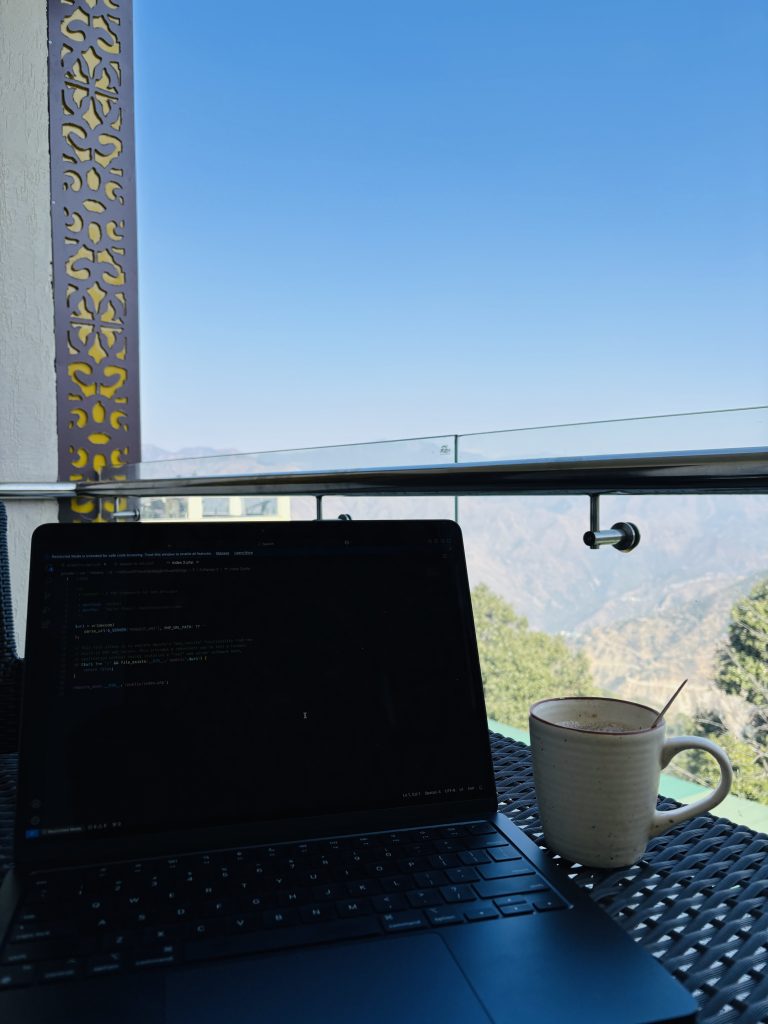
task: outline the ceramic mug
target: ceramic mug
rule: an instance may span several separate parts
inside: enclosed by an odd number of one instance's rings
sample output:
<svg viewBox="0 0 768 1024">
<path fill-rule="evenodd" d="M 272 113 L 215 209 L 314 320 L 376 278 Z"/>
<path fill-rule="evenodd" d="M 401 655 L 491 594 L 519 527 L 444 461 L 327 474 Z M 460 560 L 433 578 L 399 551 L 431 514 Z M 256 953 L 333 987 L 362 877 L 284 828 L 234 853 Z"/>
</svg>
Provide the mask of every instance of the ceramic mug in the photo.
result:
<svg viewBox="0 0 768 1024">
<path fill-rule="evenodd" d="M 642 856 L 649 839 L 719 804 L 731 789 L 733 774 L 727 755 L 718 745 L 703 737 L 684 736 L 665 739 L 665 720 L 653 725 L 659 712 L 643 705 L 610 698 L 570 697 L 541 700 L 531 707 L 529 721 L 535 787 L 545 839 L 550 848 L 571 860 L 589 866 L 609 868 L 631 865 Z M 660 774 L 674 756 L 686 749 L 702 749 L 714 757 L 720 768 L 720 782 L 711 793 L 678 809 L 659 812 L 656 808 Z"/>
</svg>

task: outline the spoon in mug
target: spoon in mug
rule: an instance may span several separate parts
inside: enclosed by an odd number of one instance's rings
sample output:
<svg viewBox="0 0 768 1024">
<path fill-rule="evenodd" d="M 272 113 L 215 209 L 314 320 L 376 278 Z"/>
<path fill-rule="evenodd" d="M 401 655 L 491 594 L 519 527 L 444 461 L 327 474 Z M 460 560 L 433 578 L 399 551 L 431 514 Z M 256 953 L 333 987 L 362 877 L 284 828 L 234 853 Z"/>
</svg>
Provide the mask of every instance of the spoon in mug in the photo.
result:
<svg viewBox="0 0 768 1024">
<path fill-rule="evenodd" d="M 688 681 L 687 677 L 675 691 L 662 710 L 661 710 L 652 724 L 651 728 L 655 728 L 666 712 L 670 707 Z"/>
</svg>

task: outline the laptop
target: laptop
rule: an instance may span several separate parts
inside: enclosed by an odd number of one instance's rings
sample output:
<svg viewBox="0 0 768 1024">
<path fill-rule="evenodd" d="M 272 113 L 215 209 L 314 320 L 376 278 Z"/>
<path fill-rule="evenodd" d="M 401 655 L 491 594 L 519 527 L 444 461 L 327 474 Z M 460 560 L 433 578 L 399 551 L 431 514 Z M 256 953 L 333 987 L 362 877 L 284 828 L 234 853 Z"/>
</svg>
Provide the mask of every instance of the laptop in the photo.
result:
<svg viewBox="0 0 768 1024">
<path fill-rule="evenodd" d="M 391 1024 L 585 1021 L 594 1024 L 655 1024 L 695 1020 L 695 1000 L 579 890 L 545 854 L 498 811 L 462 538 L 457 524 L 445 521 L 44 525 L 33 534 L 14 866 L 0 889 L 0 1018 L 6 1024 L 137 1024 L 294 1024 Z"/>
</svg>

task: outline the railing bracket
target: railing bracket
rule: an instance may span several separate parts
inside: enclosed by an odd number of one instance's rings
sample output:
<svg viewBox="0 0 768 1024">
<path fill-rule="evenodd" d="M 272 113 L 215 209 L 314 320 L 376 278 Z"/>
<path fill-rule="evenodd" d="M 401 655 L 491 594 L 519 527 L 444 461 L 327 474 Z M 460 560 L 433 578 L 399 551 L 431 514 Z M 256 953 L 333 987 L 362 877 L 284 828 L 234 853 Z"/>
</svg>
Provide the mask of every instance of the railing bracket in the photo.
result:
<svg viewBox="0 0 768 1024">
<path fill-rule="evenodd" d="M 601 530 L 599 526 L 599 494 L 590 494 L 590 529 L 583 536 L 584 544 L 595 550 L 602 546 L 612 546 L 617 550 L 627 553 L 637 547 L 640 542 L 641 537 L 639 529 L 633 522 L 617 522 L 609 529 Z"/>
</svg>

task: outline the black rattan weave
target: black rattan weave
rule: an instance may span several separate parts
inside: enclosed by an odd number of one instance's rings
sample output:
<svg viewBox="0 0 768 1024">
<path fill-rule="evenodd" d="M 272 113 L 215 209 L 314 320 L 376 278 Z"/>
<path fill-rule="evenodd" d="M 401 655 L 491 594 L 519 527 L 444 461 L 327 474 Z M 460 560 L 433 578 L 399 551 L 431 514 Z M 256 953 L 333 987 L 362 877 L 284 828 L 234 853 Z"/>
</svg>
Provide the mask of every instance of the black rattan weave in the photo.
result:
<svg viewBox="0 0 768 1024">
<path fill-rule="evenodd" d="M 695 996 L 700 1004 L 699 1024 L 768 1024 L 768 836 L 705 814 L 650 842 L 644 858 L 632 868 L 614 872 L 597 871 L 568 863 L 553 855 L 554 860 L 633 937 L 662 962 Z M 529 748 L 493 733 L 491 737 L 501 810 L 543 847 L 533 785 Z M 0 877 L 10 862 L 16 757 L 0 757 Z"/>
<path fill-rule="evenodd" d="M 578 885 L 589 890 L 595 900 L 694 994 L 700 1005 L 699 1024 L 768 1024 L 768 837 L 723 819 L 704 814 L 651 841 L 641 862 L 628 869 L 611 872 L 588 869 L 552 856 Z M 500 809 L 544 848 L 534 790 L 529 747 L 492 733 L 492 742 Z M 673 801 L 662 801 L 661 807 L 676 806 Z"/>
</svg>

